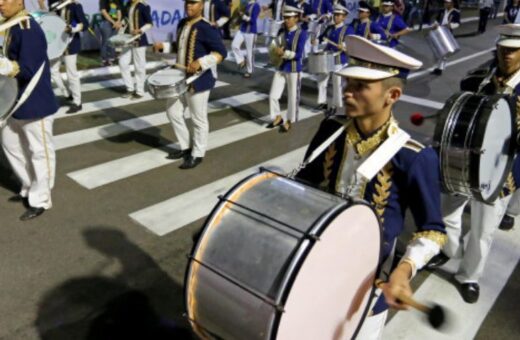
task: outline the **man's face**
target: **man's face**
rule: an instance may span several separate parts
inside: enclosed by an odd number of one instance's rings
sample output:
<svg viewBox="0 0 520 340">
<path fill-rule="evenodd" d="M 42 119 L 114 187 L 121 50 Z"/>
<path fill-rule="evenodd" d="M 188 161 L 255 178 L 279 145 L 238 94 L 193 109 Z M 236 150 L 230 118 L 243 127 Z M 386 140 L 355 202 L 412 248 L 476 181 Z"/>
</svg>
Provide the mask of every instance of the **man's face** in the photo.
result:
<svg viewBox="0 0 520 340">
<path fill-rule="evenodd" d="M 7 19 L 12 17 L 18 13 L 18 12 L 24 8 L 23 1 L 24 0 L 0 0 L 0 15 L 1 15 Z"/>
<path fill-rule="evenodd" d="M 298 21 L 298 17 L 296 16 L 287 16 L 285 17 L 284 18 L 284 23 L 287 29 L 290 29 L 296 25 Z"/>
<path fill-rule="evenodd" d="M 388 5 L 383 5 L 382 8 L 382 12 L 385 14 L 390 13 L 392 11 L 393 7 L 394 6 Z"/>
<path fill-rule="evenodd" d="M 347 115 L 352 118 L 364 118 L 382 113 L 385 106 L 385 99 L 386 91 L 381 80 L 365 80 L 350 78 L 344 78 L 343 80 L 345 83 L 343 91 L 343 99 Z"/>
<path fill-rule="evenodd" d="M 338 25 L 344 22 L 346 17 L 344 14 L 335 13 L 334 16 L 334 21 L 336 25 Z"/>
<path fill-rule="evenodd" d="M 449 10 L 453 8 L 453 3 L 451 2 L 444 2 L 444 5 L 445 9 Z"/>
<path fill-rule="evenodd" d="M 498 46 L 498 65 L 501 72 L 506 75 L 510 75 L 520 69 L 520 48 L 514 48 L 508 47 Z"/>
<path fill-rule="evenodd" d="M 203 8 L 204 6 L 202 1 L 199 2 L 187 1 L 185 3 L 185 8 L 186 14 L 188 18 L 194 18 L 198 17 L 202 15 Z"/>
<path fill-rule="evenodd" d="M 358 15 L 359 19 L 365 19 L 369 17 L 369 12 L 367 11 L 358 11 Z"/>
</svg>

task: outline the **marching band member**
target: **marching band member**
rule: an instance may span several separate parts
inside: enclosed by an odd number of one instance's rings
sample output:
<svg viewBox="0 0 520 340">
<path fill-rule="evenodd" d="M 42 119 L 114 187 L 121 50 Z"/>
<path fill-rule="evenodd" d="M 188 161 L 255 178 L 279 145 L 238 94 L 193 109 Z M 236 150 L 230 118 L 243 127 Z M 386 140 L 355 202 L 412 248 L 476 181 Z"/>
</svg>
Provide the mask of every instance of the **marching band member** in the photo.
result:
<svg viewBox="0 0 520 340">
<path fill-rule="evenodd" d="M 126 87 L 126 93 L 122 96 L 126 98 L 138 99 L 144 97 L 144 86 L 146 74 L 146 48 L 148 41 L 145 32 L 152 27 L 152 22 L 150 6 L 146 5 L 142 0 L 132 0 L 127 19 L 129 27 L 130 34 L 134 36 L 139 36 L 136 41 L 132 43 L 131 47 L 124 49 L 119 59 L 119 64 L 123 81 Z M 135 85 L 131 74 L 130 65 L 133 58 L 135 73 Z"/>
<path fill-rule="evenodd" d="M 223 1 L 219 0 L 207 0 L 204 4 L 204 17 L 211 25 L 220 30 L 229 20 L 230 16 L 230 12 L 229 8 Z"/>
<path fill-rule="evenodd" d="M 398 38 L 413 31 L 407 26 L 400 14 L 394 13 L 394 0 L 384 0 L 382 3 L 382 13 L 378 17 L 376 21 L 385 31 L 386 39 L 388 46 L 394 48 L 399 44 Z"/>
<path fill-rule="evenodd" d="M 366 1 L 359 1 L 358 6 L 358 19 L 353 21 L 350 25 L 350 29 L 354 35 L 360 36 L 373 41 L 386 41 L 386 35 L 384 30 L 378 23 L 373 21 L 370 19 L 371 11 L 370 7 Z"/>
<path fill-rule="evenodd" d="M 204 6 L 203 0 L 185 0 L 186 17 L 180 21 L 177 30 L 177 62 L 187 69 L 187 77 L 199 72 L 205 72 L 190 85 L 190 89 L 178 99 L 168 99 L 167 104 L 167 114 L 171 122 L 181 150 L 170 152 L 167 158 L 172 159 L 179 159 L 183 158 L 184 162 L 180 165 L 180 169 L 191 169 L 201 163 L 206 152 L 209 127 L 208 118 L 208 103 L 210 90 L 214 87 L 216 80 L 212 69 L 226 57 L 227 53 L 220 34 L 202 15 Z M 190 150 L 190 134 L 184 118 L 185 107 L 189 108 L 194 128 L 192 147 Z M 167 53 L 171 50 L 171 44 L 160 43 L 157 47 Z"/>
<path fill-rule="evenodd" d="M 351 32 L 347 29 L 349 28 L 344 22 L 349 12 L 347 8 L 339 4 L 334 6 L 333 15 L 334 13 L 334 23 L 327 28 L 321 36 L 320 41 L 327 37 L 328 41 L 324 51 L 330 51 L 336 53 L 335 60 L 336 67 L 342 68 L 347 62 L 345 39 Z M 318 105 L 317 110 L 323 110 L 327 108 L 327 86 L 332 75 L 333 91 L 332 103 L 329 114 L 335 113 L 336 109 L 342 107 L 341 80 L 341 76 L 334 74 L 319 74 L 317 79 L 318 85 Z"/>
<path fill-rule="evenodd" d="M 356 339 L 380 339 L 389 306 L 398 309 L 407 308 L 395 297 L 399 294 L 411 296 L 412 292 L 409 282 L 433 255 L 437 254 L 446 239 L 440 208 L 440 180 L 439 161 L 435 150 L 410 139 L 397 143 L 399 136 L 409 137 L 399 126 L 392 113 L 393 107 L 402 94 L 405 80 L 410 70 L 420 68 L 421 62 L 389 47 L 379 45 L 361 37 L 351 35 L 347 37 L 349 65 L 336 73 L 345 78 L 346 84 L 343 93 L 346 117 L 331 116 L 322 122 L 307 151 L 306 158 L 318 147 L 325 149 L 319 156 L 298 173 L 297 178 L 320 188 L 325 191 L 356 199 L 363 199 L 373 206 L 382 225 L 383 245 L 380 264 L 383 276 L 389 276 L 382 288 L 382 292 L 378 289 L 371 305 L 371 311 L 357 335 Z M 404 231 L 405 213 L 408 207 L 414 217 L 417 228 L 404 255 L 397 266 L 392 265 L 397 237 Z M 370 159 L 372 178 L 366 178 L 357 172 L 366 159 Z M 334 141 L 329 138 L 340 129 L 344 129 Z M 386 156 L 380 158 L 382 151 Z"/>
<path fill-rule="evenodd" d="M 438 17 L 436 21 L 433 25 L 433 29 L 436 29 L 439 25 L 448 27 L 447 28 L 451 31 L 459 27 L 460 25 L 460 11 L 453 6 L 453 0 L 444 0 L 445 10 L 440 12 Z M 447 57 L 444 57 L 440 59 L 437 66 L 432 73 L 436 75 L 441 75 L 446 66 Z"/>
<path fill-rule="evenodd" d="M 298 121 L 298 113 L 300 84 L 300 74 L 302 70 L 302 60 L 304 52 L 304 47 L 306 39 L 306 32 L 298 27 L 299 16 L 302 14 L 302 10 L 292 6 L 285 6 L 283 12 L 285 29 L 279 38 L 283 42 L 280 46 L 276 47 L 276 52 L 283 60 L 278 70 L 274 74 L 269 96 L 270 108 L 270 114 L 272 121 L 267 127 L 272 128 L 280 126 L 281 132 L 289 132 L 292 122 Z M 279 101 L 286 84 L 287 82 L 287 90 L 288 102 L 287 115 L 285 121 L 282 117 Z"/>
<path fill-rule="evenodd" d="M 16 78 L 19 88 L 19 97 L 29 87 L 31 79 L 43 68 L 41 76 L 27 99 L 13 114 L 7 121 L 1 132 L 3 150 L 14 172 L 22 184 L 19 193 L 8 200 L 12 202 L 25 201 L 29 208 L 21 215 L 20 220 L 28 220 L 36 217 L 52 207 L 51 190 L 54 186 L 55 170 L 55 155 L 52 132 L 53 114 L 58 110 L 50 79 L 50 67 L 47 55 L 47 43 L 44 33 L 39 25 L 27 12 L 23 0 L 0 0 L 0 14 L 9 21 L 13 21 L 25 16 L 30 17 L 13 26 L 6 31 L 3 49 L 4 56 L 0 56 L 0 75 Z"/>
<path fill-rule="evenodd" d="M 244 13 L 242 16 L 242 20 L 239 31 L 236 33 L 231 46 L 236 61 L 240 69 L 246 68 L 246 73 L 244 73 L 244 78 L 250 78 L 253 71 L 254 63 L 253 49 L 255 44 L 257 32 L 257 20 L 260 13 L 260 5 L 254 0 L 249 0 Z M 244 42 L 246 47 L 246 60 L 242 54 L 241 47 Z"/>
<path fill-rule="evenodd" d="M 79 112 L 82 108 L 80 77 L 77 68 L 77 55 L 81 49 L 81 42 L 79 32 L 84 31 L 88 29 L 88 22 L 85 16 L 82 5 L 77 1 L 73 0 L 69 0 L 66 5 L 59 10 L 59 14 L 65 21 L 67 25 L 66 32 L 72 35 L 72 39 L 67 48 L 63 57 L 53 61 L 51 69 L 51 77 L 61 91 L 65 98 L 72 99 L 72 104 L 67 113 L 69 114 Z M 60 70 L 62 60 L 65 62 L 66 70 L 68 81 L 68 90 L 61 77 Z"/>
<path fill-rule="evenodd" d="M 520 7 L 520 0 L 513 0 L 512 2 L 507 5 L 506 6 L 504 12 L 504 17 L 503 22 L 504 24 L 511 23 L 515 23 L 516 18 L 518 14 Z"/>
<path fill-rule="evenodd" d="M 506 211 L 508 205 L 520 181 L 520 159 L 517 157 L 499 198 L 492 204 L 487 204 L 459 195 L 443 195 L 442 200 L 444 219 L 448 237 L 448 241 L 442 250 L 443 252 L 434 258 L 429 265 L 430 269 L 441 266 L 450 258 L 461 261 L 454 277 L 459 286 L 460 292 L 465 302 L 474 303 L 478 301 L 480 293 L 479 281 L 482 275 L 492 242 L 494 233 L 499 225 Z M 499 25 L 500 38 L 497 43 L 497 58 L 490 68 L 488 75 L 493 76 L 484 78 L 487 83 L 478 84 L 482 92 L 489 95 L 497 94 L 511 94 L 516 100 L 516 113 L 518 118 L 520 103 L 520 25 L 516 24 Z M 469 201 L 471 205 L 471 227 L 466 237 L 468 241 L 465 245 L 462 236 L 462 217 L 464 209 Z"/>
<path fill-rule="evenodd" d="M 333 10 L 332 5 L 332 0 L 310 0 L 309 3 L 308 12 L 305 13 L 308 22 L 317 20 L 319 24 L 318 25 L 315 32 L 307 32 L 316 38 L 315 34 L 319 34 L 323 25 L 330 20 Z M 317 52 L 317 46 L 315 45 L 311 47 L 312 52 Z M 309 45 L 307 42 L 307 46 Z"/>
</svg>

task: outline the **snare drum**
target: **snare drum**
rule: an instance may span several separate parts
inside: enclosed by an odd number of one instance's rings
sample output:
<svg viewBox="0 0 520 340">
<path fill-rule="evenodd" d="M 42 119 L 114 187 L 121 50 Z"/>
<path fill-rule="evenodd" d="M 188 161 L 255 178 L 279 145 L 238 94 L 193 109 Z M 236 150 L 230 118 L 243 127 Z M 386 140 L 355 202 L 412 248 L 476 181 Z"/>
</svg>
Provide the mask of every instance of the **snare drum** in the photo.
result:
<svg viewBox="0 0 520 340">
<path fill-rule="evenodd" d="M 426 37 L 429 44 L 434 54 L 437 59 L 450 56 L 456 53 L 461 49 L 458 43 L 455 39 L 451 31 L 445 26 L 439 26 L 435 29 L 431 30 Z"/>
<path fill-rule="evenodd" d="M 146 81 L 146 87 L 149 93 L 156 99 L 178 98 L 188 90 L 188 85 L 186 82 L 186 75 L 184 71 L 178 69 L 168 68 L 157 71 L 148 77 Z"/>
<path fill-rule="evenodd" d="M 335 53 L 331 51 L 321 51 L 323 52 L 311 53 L 309 56 L 308 61 L 308 65 L 309 73 L 314 74 L 320 74 L 334 72 L 335 70 Z"/>
<path fill-rule="evenodd" d="M 208 218 L 197 243 L 192 250 L 185 278 L 185 296 L 188 317 L 194 329 L 202 338 L 233 339 L 296 339 L 300 340 L 333 339 L 349 339 L 354 337 L 366 315 L 378 270 L 381 242 L 381 236 L 378 218 L 368 204 L 357 202 L 353 203 L 274 173 L 263 171 L 244 179 L 222 197 Z"/>
<path fill-rule="evenodd" d="M 12 109 L 15 105 L 17 101 L 18 93 L 18 84 L 16 79 L 14 78 L 2 76 L 0 74 L 0 122 L 4 121 L 9 118 L 8 116 Z"/>
<path fill-rule="evenodd" d="M 130 45 L 134 40 L 134 36 L 130 34 L 118 34 L 109 38 L 109 44 L 110 44 L 115 48 L 122 48 L 130 46 Z"/>
<path fill-rule="evenodd" d="M 37 11 L 30 14 L 41 27 L 45 35 L 47 43 L 47 52 L 49 60 L 57 59 L 62 56 L 71 40 L 71 36 L 65 31 L 67 24 L 61 17 L 53 13 Z"/>
<path fill-rule="evenodd" d="M 441 165 L 441 182 L 445 192 L 464 195 L 486 203 L 492 203 L 498 196 L 511 169 L 515 150 L 514 136 L 516 135 L 514 112 L 507 97 L 500 95 L 487 96 L 465 92 L 461 92 L 452 96 L 440 112 L 434 135 L 434 145 L 438 151 Z"/>
<path fill-rule="evenodd" d="M 319 31 L 321 26 L 318 20 L 313 20 L 308 23 L 308 31 L 309 35 L 311 35 L 315 36 L 319 35 Z"/>
<path fill-rule="evenodd" d="M 271 19 L 266 19 L 264 23 L 264 34 L 265 36 L 274 38 L 277 37 L 283 23 L 283 21 L 278 21 Z"/>
</svg>

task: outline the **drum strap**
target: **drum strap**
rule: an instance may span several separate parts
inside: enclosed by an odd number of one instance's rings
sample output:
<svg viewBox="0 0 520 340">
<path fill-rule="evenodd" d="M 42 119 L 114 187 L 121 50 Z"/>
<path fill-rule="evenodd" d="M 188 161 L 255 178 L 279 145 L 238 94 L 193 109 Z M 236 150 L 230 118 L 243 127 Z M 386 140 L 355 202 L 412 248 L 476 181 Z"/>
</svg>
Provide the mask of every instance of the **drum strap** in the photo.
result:
<svg viewBox="0 0 520 340">
<path fill-rule="evenodd" d="M 496 68 L 493 68 L 480 84 L 478 88 L 477 94 L 480 94 L 483 90 L 491 81 L 496 72 Z"/>
<path fill-rule="evenodd" d="M 38 83 L 41 77 L 45 67 L 45 62 L 44 62 L 37 71 L 29 82 L 27 86 L 22 94 L 18 100 L 17 104 L 15 105 L 9 113 L 0 120 L 0 127 L 2 127 L 10 116 L 23 105 L 28 98 L 31 94 Z"/>
<path fill-rule="evenodd" d="M 369 182 L 399 151 L 406 143 L 410 139 L 410 135 L 401 129 L 398 129 L 398 131 L 387 138 L 385 142 L 378 147 L 369 157 L 369 158 L 362 163 L 356 171 L 357 175 Z"/>
<path fill-rule="evenodd" d="M 6 31 L 8 29 L 26 20 L 30 19 L 30 17 L 28 16 L 24 16 L 11 20 L 13 21 L 8 21 L 1 25 L 0 26 L 0 32 Z"/>
</svg>

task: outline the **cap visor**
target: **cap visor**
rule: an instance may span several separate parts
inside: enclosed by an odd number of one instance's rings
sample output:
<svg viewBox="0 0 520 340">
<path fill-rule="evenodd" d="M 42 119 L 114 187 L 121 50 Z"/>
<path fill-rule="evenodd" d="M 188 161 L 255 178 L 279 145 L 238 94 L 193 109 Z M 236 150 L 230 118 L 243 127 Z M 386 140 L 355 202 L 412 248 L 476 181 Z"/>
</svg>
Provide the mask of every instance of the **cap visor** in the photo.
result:
<svg viewBox="0 0 520 340">
<path fill-rule="evenodd" d="M 379 80 L 389 78 L 395 76 L 395 74 L 379 70 L 376 70 L 360 66 L 348 66 L 334 73 L 339 76 L 358 79 L 367 80 Z"/>
</svg>

